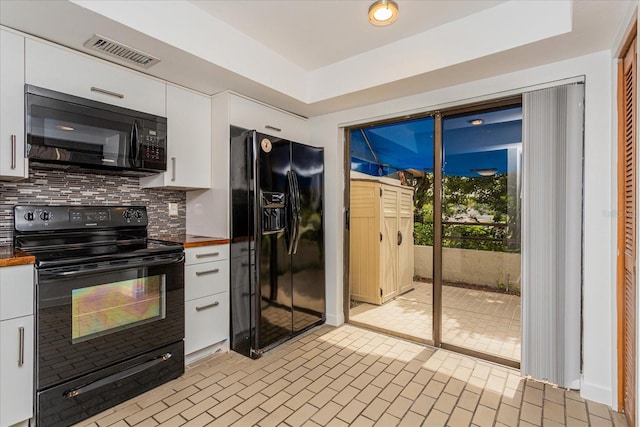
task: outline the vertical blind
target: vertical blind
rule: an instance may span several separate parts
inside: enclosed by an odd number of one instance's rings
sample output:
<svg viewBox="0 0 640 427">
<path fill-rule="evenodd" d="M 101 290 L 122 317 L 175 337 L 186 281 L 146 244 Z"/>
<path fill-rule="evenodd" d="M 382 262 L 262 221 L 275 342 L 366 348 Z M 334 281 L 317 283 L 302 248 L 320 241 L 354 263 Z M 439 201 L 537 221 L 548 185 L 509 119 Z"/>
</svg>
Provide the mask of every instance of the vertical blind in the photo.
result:
<svg viewBox="0 0 640 427">
<path fill-rule="evenodd" d="M 584 110 L 584 84 L 578 83 L 529 92 L 523 95 L 523 178 L 524 182 L 523 203 L 522 350 L 521 369 L 523 374 L 549 381 L 564 387 L 579 388 L 580 375 L 581 343 L 582 230 Z"/>
</svg>

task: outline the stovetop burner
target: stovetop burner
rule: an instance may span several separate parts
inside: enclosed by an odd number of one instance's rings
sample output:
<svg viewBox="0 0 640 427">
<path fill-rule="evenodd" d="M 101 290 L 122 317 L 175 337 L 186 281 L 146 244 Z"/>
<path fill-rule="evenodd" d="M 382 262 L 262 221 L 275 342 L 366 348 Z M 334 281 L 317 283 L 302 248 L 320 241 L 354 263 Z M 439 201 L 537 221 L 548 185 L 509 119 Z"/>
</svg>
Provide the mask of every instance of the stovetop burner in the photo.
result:
<svg viewBox="0 0 640 427">
<path fill-rule="evenodd" d="M 182 244 L 147 238 L 148 217 L 145 206 L 124 207 L 120 206 L 22 206 L 14 206 L 15 247 L 24 250 L 36 256 L 36 268 L 43 268 L 99 262 L 182 252 Z"/>
</svg>

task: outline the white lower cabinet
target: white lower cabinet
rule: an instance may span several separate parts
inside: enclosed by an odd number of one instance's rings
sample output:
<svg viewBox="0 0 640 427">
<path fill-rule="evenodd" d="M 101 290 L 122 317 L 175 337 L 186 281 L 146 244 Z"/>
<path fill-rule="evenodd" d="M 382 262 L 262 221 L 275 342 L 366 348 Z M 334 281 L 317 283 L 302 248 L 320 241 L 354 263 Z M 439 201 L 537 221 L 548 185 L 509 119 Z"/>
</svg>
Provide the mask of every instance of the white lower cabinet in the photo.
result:
<svg viewBox="0 0 640 427">
<path fill-rule="evenodd" d="M 186 312 L 186 316 L 185 321 L 188 326 L 185 332 L 185 353 L 188 355 L 213 345 L 228 338 L 229 295 L 227 291 L 216 294 L 207 296 L 189 301 L 185 302 Z"/>
<path fill-rule="evenodd" d="M 34 363 L 34 327 L 33 304 L 33 265 L 25 265 L 0 268 L 0 296 L 2 300 L 0 307 L 0 427 L 11 426 L 25 421 L 33 417 Z"/>
<path fill-rule="evenodd" d="M 34 331 L 33 316 L 25 316 L 0 322 L 0 426 L 5 427 L 30 419 L 33 415 L 33 405 L 32 401 L 33 389 L 33 353 Z"/>
<path fill-rule="evenodd" d="M 220 350 L 228 351 L 229 325 L 229 263 L 228 256 L 229 250 L 227 245 L 209 246 L 185 249 L 185 360 L 187 364 Z"/>
</svg>

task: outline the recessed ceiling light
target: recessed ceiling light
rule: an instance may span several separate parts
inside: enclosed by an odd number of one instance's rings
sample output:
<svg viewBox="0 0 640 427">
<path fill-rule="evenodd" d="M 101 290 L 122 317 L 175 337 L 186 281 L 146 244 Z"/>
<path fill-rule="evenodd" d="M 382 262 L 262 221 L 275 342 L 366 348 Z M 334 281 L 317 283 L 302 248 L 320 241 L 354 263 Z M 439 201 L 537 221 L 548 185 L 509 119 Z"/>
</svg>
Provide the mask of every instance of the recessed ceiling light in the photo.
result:
<svg viewBox="0 0 640 427">
<path fill-rule="evenodd" d="M 68 126 L 63 125 L 59 125 L 55 128 L 65 131 L 74 131 L 75 129 L 75 128 Z"/>
<path fill-rule="evenodd" d="M 496 174 L 497 172 L 497 168 L 485 168 L 483 169 L 471 169 L 470 171 L 479 175 L 484 176 L 492 176 Z"/>
<path fill-rule="evenodd" d="M 482 119 L 475 119 L 468 122 L 471 123 L 469 124 L 476 126 L 476 125 L 480 125 L 484 123 L 484 120 Z"/>
<path fill-rule="evenodd" d="M 385 26 L 395 22 L 398 16 L 398 6 L 396 2 L 392 0 L 378 0 L 370 6 L 368 14 L 370 23 L 377 26 Z"/>
</svg>

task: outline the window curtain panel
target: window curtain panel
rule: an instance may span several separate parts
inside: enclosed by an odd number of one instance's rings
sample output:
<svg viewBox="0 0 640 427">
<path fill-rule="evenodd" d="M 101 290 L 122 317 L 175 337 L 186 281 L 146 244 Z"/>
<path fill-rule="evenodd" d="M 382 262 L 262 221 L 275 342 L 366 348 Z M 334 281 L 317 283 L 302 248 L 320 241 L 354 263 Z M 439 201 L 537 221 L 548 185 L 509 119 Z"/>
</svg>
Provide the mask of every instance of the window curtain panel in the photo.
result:
<svg viewBox="0 0 640 427">
<path fill-rule="evenodd" d="M 579 388 L 581 364 L 581 307 L 582 261 L 583 186 L 584 96 L 584 84 L 577 83 L 523 93 L 523 220 L 522 281 L 522 346 L 521 369 L 523 374 L 569 388 Z"/>
</svg>

